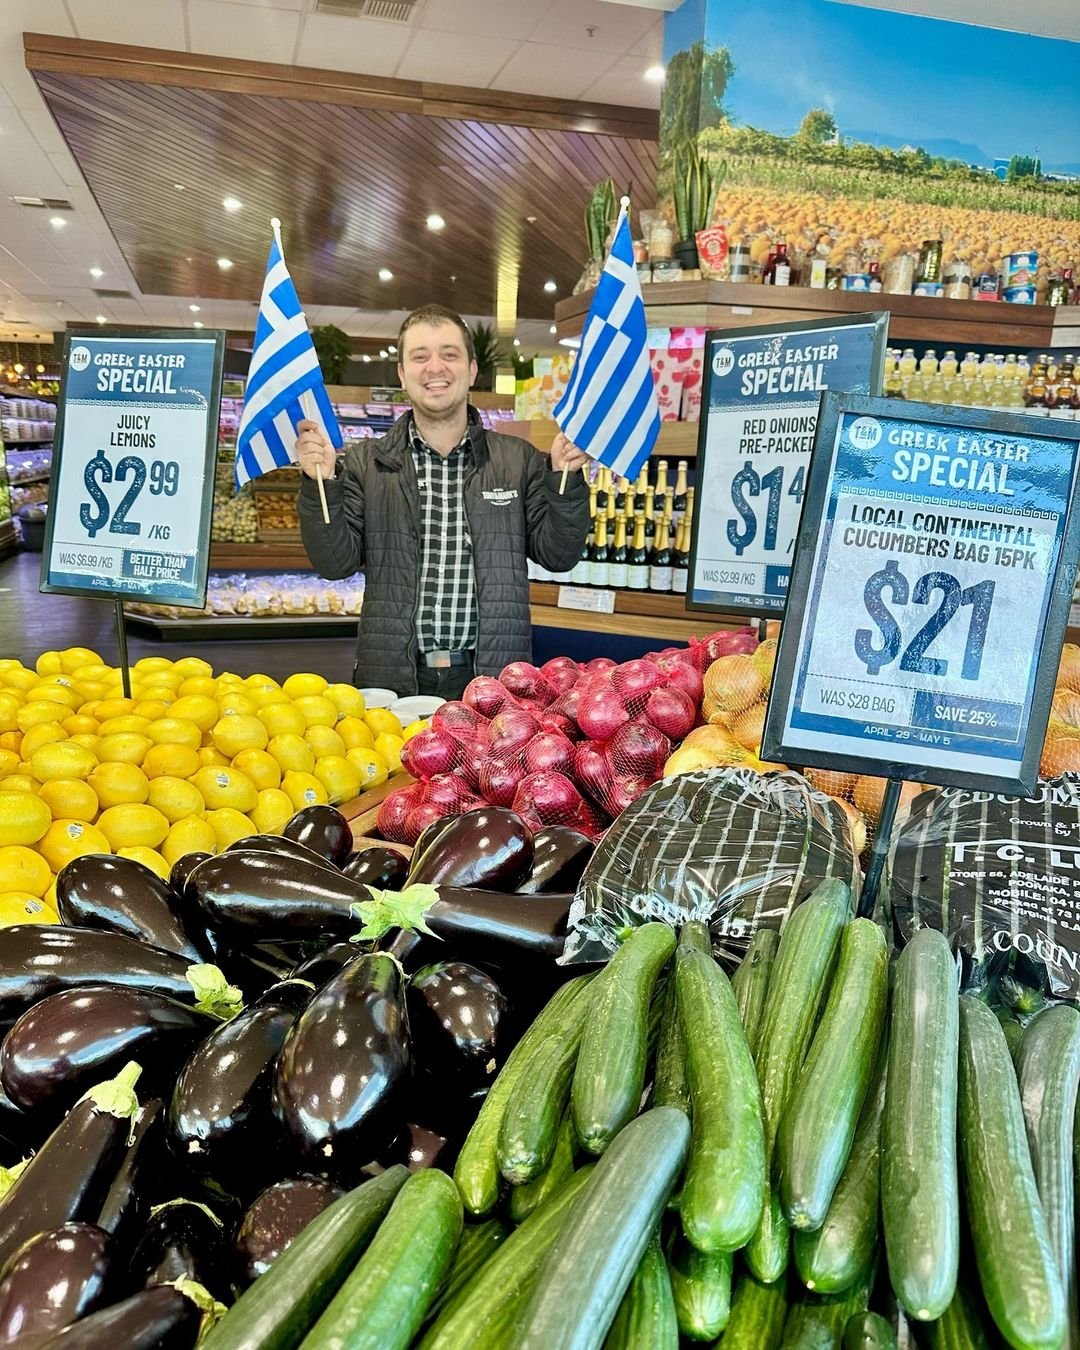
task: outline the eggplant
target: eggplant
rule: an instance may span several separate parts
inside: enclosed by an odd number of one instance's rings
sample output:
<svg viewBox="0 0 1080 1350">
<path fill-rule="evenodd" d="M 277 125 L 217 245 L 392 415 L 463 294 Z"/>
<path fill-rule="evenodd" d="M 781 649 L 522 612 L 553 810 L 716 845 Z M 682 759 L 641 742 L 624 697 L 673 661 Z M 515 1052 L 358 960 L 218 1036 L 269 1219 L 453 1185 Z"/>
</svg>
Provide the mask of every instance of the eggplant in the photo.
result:
<svg viewBox="0 0 1080 1350">
<path fill-rule="evenodd" d="M 534 849 L 532 833 L 521 817 L 507 809 L 489 807 L 450 818 L 446 826 L 423 851 L 414 851 L 406 884 L 425 883 L 437 886 L 479 887 L 499 891 L 513 891 L 529 874 L 533 863 Z"/>
<path fill-rule="evenodd" d="M 165 1107 L 161 1099 L 152 1099 L 143 1105 L 134 1123 L 132 1136 L 95 1220 L 96 1226 L 112 1236 L 115 1248 L 124 1254 L 125 1259 L 131 1253 L 150 1213 L 150 1198 L 151 1186 L 161 1169 L 164 1140 Z"/>
<path fill-rule="evenodd" d="M 342 813 L 331 805 L 311 805 L 300 810 L 286 824 L 282 832 L 284 837 L 304 845 L 336 867 L 341 867 L 353 851 L 353 833 L 348 821 Z"/>
<path fill-rule="evenodd" d="M 267 852 L 297 859 L 303 862 L 317 863 L 325 868 L 336 870 L 324 857 L 303 843 L 278 835 L 263 833 L 243 837 L 228 846 L 225 852 Z"/>
<path fill-rule="evenodd" d="M 236 851 L 213 857 L 196 869 L 189 880 L 189 890 L 210 924 L 233 938 L 255 935 L 270 941 L 316 933 L 345 937 L 357 931 L 358 922 L 351 912 L 351 904 L 371 897 L 367 891 L 324 864 L 270 852 Z"/>
<path fill-rule="evenodd" d="M 90 854 L 73 859 L 60 871 L 56 882 L 57 912 L 64 925 L 119 933 L 163 950 L 173 952 L 191 963 L 208 961 L 212 955 L 204 937 L 186 931 L 177 910 L 176 898 L 169 884 L 140 863 L 127 858 L 106 854 Z"/>
<path fill-rule="evenodd" d="M 245 1213 L 234 1242 L 239 1285 L 246 1286 L 262 1275 L 320 1213 L 344 1194 L 344 1190 L 321 1177 L 296 1177 L 277 1182 L 262 1191 Z"/>
<path fill-rule="evenodd" d="M 137 1064 L 128 1064 L 114 1080 L 96 1085 L 55 1128 L 0 1203 L 0 1270 L 27 1240 L 70 1221 L 92 1221 L 100 1209 L 122 1159 L 127 1142 L 130 1125 L 139 1108 L 133 1089 L 141 1070 Z"/>
<path fill-rule="evenodd" d="M 179 1199 L 160 1206 L 151 1214 L 130 1265 L 129 1278 L 134 1287 L 169 1285 L 180 1279 L 188 1279 L 200 1284 L 217 1299 L 232 1301 L 228 1278 L 228 1254 L 221 1221 L 205 1204 L 185 1199 Z"/>
<path fill-rule="evenodd" d="M 289 1032 L 279 1058 L 273 1086 L 273 1111 L 307 1164 L 334 1175 L 346 1175 L 374 1159 L 399 1126 L 398 1107 L 409 1082 L 410 1048 L 402 973 L 397 963 L 385 953 L 370 953 L 355 959 L 317 993 Z"/>
<path fill-rule="evenodd" d="M 29 1007 L 47 997 L 67 989 L 106 984 L 146 990 L 188 1002 L 193 996 L 187 973 L 192 963 L 175 953 L 154 948 L 125 935 L 86 928 L 27 924 L 4 928 L 0 951 L 0 1024 L 13 1022 Z"/>
<path fill-rule="evenodd" d="M 0 1078 L 10 1098 L 26 1111 L 57 1114 L 69 1106 L 90 1086 L 115 1073 L 134 1057 L 146 1065 L 146 1083 L 156 1085 L 171 1082 L 179 1065 L 216 1024 L 214 1019 L 190 1006 L 147 990 L 106 985 L 64 990 L 33 1005 L 11 1027 L 0 1046 Z"/>
<path fill-rule="evenodd" d="M 361 885 L 396 891 L 401 889 L 408 874 L 410 863 L 404 854 L 392 848 L 374 845 L 352 855 L 342 868 L 343 874 L 351 880 Z"/>
<path fill-rule="evenodd" d="M 575 890 L 595 850 L 595 843 L 587 836 L 567 826 L 552 826 L 537 832 L 534 836 L 534 857 L 530 875 L 517 887 L 517 893 L 527 895 L 570 892 Z"/>
<path fill-rule="evenodd" d="M 407 969 L 414 970 L 435 954 L 443 955 L 447 942 L 461 942 L 470 955 L 514 967 L 557 959 L 563 950 L 572 895 L 519 896 L 484 890 L 439 886 L 438 898 L 422 916 L 434 937 L 411 931 L 394 932 L 379 943 L 382 948 L 395 956 Z"/>
<path fill-rule="evenodd" d="M 168 1111 L 168 1136 L 171 1149 L 194 1169 L 223 1175 L 234 1169 L 246 1170 L 263 1159 L 275 1130 L 270 1110 L 270 1086 L 277 1058 L 289 1031 L 314 992 L 307 983 L 288 981 L 272 987 L 229 1021 L 216 1027 L 191 1056 L 177 1080 Z"/>
<path fill-rule="evenodd" d="M 182 899 L 186 893 L 187 883 L 191 873 L 197 866 L 214 855 L 208 852 L 194 851 L 180 857 L 172 866 L 168 882 L 169 887 L 176 899 Z"/>
<path fill-rule="evenodd" d="M 508 1001 L 492 977 L 470 963 L 446 961 L 424 967 L 414 975 L 408 986 L 407 1006 L 413 1046 L 417 1061 L 437 1077 L 448 1078 L 473 1089 L 489 1084 L 500 1066 L 507 1037 Z"/>
<path fill-rule="evenodd" d="M 319 989 L 340 972 L 342 968 L 368 950 L 366 945 L 345 941 L 333 943 L 296 965 L 290 977 L 297 980 L 307 980 Z"/>
<path fill-rule="evenodd" d="M 433 821 L 421 832 L 412 848 L 410 857 L 419 857 L 446 829 L 455 819 L 454 815 L 445 815 Z"/>
<path fill-rule="evenodd" d="M 83 1318 L 43 1343 L 37 1350 L 193 1350 L 197 1341 L 203 1313 L 190 1298 L 171 1287 L 155 1286 Z"/>
<path fill-rule="evenodd" d="M 10 1155 L 21 1154 L 31 1145 L 37 1144 L 35 1122 L 8 1097 L 0 1080 L 0 1145 L 3 1145 L 3 1151 Z M 10 1161 L 18 1160 L 11 1156 Z"/>
<path fill-rule="evenodd" d="M 67 1223 L 29 1240 L 7 1265 L 0 1280 L 0 1344 L 26 1350 L 100 1307 L 112 1289 L 112 1238 L 93 1224 Z"/>
<path fill-rule="evenodd" d="M 416 1123 L 406 1123 L 378 1161 L 387 1167 L 403 1163 L 411 1173 L 435 1167 L 451 1174 L 463 1139 L 442 1133 L 439 1129 Z"/>
</svg>

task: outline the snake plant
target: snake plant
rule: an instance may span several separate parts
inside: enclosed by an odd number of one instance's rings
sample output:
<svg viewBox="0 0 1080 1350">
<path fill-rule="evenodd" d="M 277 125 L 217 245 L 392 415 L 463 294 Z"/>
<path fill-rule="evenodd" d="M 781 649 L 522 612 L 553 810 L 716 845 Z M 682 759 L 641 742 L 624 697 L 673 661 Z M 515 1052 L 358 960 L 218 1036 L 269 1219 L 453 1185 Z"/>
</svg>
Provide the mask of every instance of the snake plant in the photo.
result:
<svg viewBox="0 0 1080 1350">
<path fill-rule="evenodd" d="M 719 192 L 727 172 L 727 164 L 725 160 L 713 161 L 701 155 L 693 145 L 675 151 L 673 165 L 673 191 L 676 222 L 680 240 L 692 241 L 696 233 L 711 224 Z"/>
</svg>

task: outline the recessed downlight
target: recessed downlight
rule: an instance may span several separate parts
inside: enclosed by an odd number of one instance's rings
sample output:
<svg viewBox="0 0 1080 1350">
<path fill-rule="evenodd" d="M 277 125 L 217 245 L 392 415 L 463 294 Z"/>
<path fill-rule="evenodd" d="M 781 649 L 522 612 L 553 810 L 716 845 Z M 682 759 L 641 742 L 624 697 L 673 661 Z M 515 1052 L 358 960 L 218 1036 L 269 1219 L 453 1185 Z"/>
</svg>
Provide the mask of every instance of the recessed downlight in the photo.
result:
<svg viewBox="0 0 1080 1350">
<path fill-rule="evenodd" d="M 557 289 L 557 284 L 554 280 L 550 279 L 544 283 L 544 291 L 548 293 L 554 293 Z"/>
<path fill-rule="evenodd" d="M 388 282 L 392 280 L 394 275 L 390 269 L 384 267 L 379 270 L 378 275 L 379 279 L 384 282 Z"/>
<path fill-rule="evenodd" d="M 189 305 L 189 311 L 193 313 L 200 313 L 201 307 L 197 304 L 193 303 Z"/>
<path fill-rule="evenodd" d="M 100 279 L 104 274 L 103 269 L 95 266 L 89 269 L 90 275 L 95 279 Z"/>
<path fill-rule="evenodd" d="M 445 220 L 439 213 L 432 213 L 427 216 L 426 223 L 428 228 L 433 231 L 441 231 L 445 226 Z"/>
<path fill-rule="evenodd" d="M 233 213 L 240 211 L 242 207 L 240 200 L 232 196 L 226 196 L 222 201 L 222 206 L 226 212 Z"/>
<path fill-rule="evenodd" d="M 226 257 L 218 257 L 217 262 L 218 268 L 224 271 L 230 270 L 233 266 L 232 260 Z"/>
</svg>

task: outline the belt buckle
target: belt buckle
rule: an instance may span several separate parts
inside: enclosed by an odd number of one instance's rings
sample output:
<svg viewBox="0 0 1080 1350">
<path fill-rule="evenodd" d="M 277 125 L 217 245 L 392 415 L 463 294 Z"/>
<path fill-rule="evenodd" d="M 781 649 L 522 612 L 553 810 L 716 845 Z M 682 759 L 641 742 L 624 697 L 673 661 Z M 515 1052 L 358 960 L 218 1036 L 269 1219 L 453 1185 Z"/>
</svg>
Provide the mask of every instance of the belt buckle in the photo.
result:
<svg viewBox="0 0 1080 1350">
<path fill-rule="evenodd" d="M 427 653 L 425 659 L 427 664 L 430 668 L 441 669 L 450 669 L 452 665 L 451 654 L 448 650 L 439 650 Z"/>
</svg>

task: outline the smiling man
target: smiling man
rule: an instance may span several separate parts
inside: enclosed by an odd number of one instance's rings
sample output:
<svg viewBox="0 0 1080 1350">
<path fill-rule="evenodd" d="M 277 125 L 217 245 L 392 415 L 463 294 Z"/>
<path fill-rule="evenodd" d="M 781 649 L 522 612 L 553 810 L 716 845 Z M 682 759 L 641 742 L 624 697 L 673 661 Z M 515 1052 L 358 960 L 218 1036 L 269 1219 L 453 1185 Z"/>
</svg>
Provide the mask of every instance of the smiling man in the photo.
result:
<svg viewBox="0 0 1080 1350">
<path fill-rule="evenodd" d="M 496 675 L 506 663 L 531 657 L 531 627 L 526 558 L 552 571 L 570 570 L 578 560 L 589 525 L 588 494 L 580 469 L 587 457 L 560 434 L 546 457 L 522 439 L 485 430 L 467 397 L 478 372 L 469 328 L 455 312 L 433 304 L 414 311 L 403 323 L 398 340 L 399 377 L 412 405 L 385 437 L 354 443 L 338 465 L 332 447 L 313 422 L 301 422 L 295 455 L 304 473 L 298 507 L 303 543 L 314 568 L 330 580 L 364 569 L 366 581 L 354 679 L 359 686 L 386 686 L 403 695 L 420 692 L 456 699 L 474 674 Z M 323 522 L 315 479 L 321 467 L 331 521 Z M 564 495 L 558 493 L 562 469 L 570 469 Z"/>
</svg>

